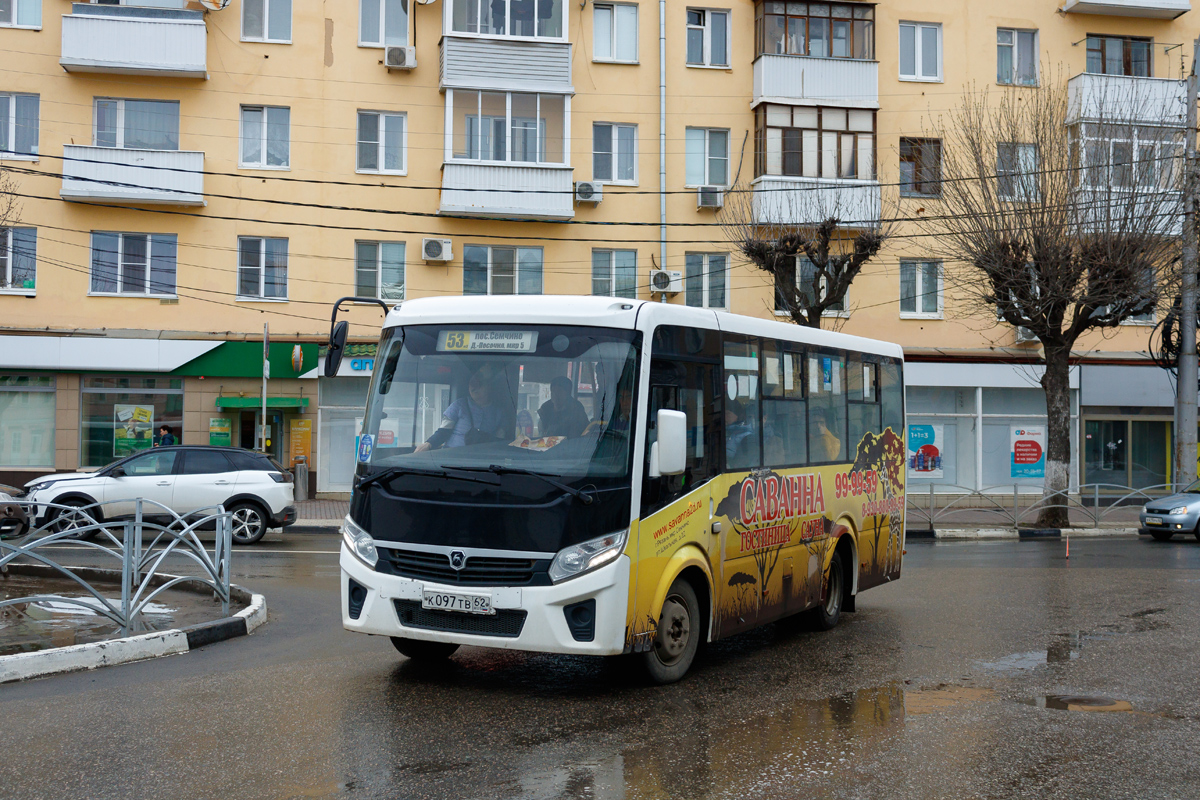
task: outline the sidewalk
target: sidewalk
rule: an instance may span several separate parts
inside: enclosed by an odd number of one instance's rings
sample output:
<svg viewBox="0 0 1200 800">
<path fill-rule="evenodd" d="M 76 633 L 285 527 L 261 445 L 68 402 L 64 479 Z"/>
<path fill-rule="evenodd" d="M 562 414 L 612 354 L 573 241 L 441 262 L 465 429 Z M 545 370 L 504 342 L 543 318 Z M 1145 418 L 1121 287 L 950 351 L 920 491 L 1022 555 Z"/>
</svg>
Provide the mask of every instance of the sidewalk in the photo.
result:
<svg viewBox="0 0 1200 800">
<path fill-rule="evenodd" d="M 339 528 L 349 510 L 349 500 L 308 500 L 296 503 L 298 517 L 293 526 L 297 527 Z"/>
</svg>

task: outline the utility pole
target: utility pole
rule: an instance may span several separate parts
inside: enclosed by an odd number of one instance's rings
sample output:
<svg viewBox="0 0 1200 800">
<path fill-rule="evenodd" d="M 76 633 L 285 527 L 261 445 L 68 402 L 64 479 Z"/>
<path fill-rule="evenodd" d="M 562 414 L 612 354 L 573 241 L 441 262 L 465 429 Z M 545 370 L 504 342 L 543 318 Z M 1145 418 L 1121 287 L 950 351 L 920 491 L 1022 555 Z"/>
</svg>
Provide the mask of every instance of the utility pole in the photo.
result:
<svg viewBox="0 0 1200 800">
<path fill-rule="evenodd" d="M 1196 337 L 1197 329 L 1197 268 L 1199 260 L 1196 218 L 1198 188 L 1196 151 L 1198 83 L 1196 71 L 1196 55 L 1200 48 L 1200 37 L 1194 41 L 1192 64 L 1187 81 L 1187 122 L 1185 143 L 1184 212 L 1182 235 L 1182 278 L 1180 328 L 1181 345 L 1179 359 L 1176 410 L 1177 428 L 1175 438 L 1175 484 L 1185 486 L 1195 481 L 1197 460 L 1197 409 L 1198 371 Z"/>
<path fill-rule="evenodd" d="M 259 448 L 260 452 L 267 452 L 267 382 L 270 375 L 269 350 L 269 323 L 264 323 L 263 354 L 261 411 L 261 418 Z"/>
</svg>

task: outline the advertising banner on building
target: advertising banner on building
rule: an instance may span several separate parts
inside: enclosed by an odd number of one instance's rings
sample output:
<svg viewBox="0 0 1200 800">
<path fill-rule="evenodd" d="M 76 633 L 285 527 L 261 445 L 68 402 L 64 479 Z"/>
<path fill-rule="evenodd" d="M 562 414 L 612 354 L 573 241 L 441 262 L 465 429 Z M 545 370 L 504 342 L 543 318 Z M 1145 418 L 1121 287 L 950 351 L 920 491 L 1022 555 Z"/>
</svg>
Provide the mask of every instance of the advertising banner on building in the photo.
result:
<svg viewBox="0 0 1200 800">
<path fill-rule="evenodd" d="M 1011 478 L 1044 478 L 1045 460 L 1045 426 L 1010 426 L 1010 437 Z"/>
<path fill-rule="evenodd" d="M 943 477 L 943 467 L 942 460 L 944 444 L 944 426 L 932 424 L 913 424 L 908 426 L 908 468 L 909 476 L 915 478 L 937 479 Z"/>
<path fill-rule="evenodd" d="M 227 447 L 232 445 L 232 422 L 230 418 L 222 418 L 210 418 L 209 427 L 209 444 L 213 446 L 220 446 Z"/>
<path fill-rule="evenodd" d="M 145 449 L 152 447 L 154 431 L 153 425 L 154 411 L 152 407 L 136 405 L 114 404 L 114 457 L 123 457 Z"/>
</svg>

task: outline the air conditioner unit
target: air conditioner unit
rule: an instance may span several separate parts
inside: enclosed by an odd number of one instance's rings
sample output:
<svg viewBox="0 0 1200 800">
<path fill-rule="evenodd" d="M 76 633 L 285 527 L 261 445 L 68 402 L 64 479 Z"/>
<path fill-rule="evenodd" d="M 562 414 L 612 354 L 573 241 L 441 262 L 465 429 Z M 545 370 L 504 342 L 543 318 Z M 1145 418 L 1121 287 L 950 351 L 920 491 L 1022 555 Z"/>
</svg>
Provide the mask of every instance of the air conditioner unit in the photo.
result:
<svg viewBox="0 0 1200 800">
<path fill-rule="evenodd" d="M 698 208 L 713 208 L 715 209 L 723 207 L 723 196 L 724 192 L 722 187 L 714 186 L 703 186 L 698 188 L 697 198 Z"/>
<path fill-rule="evenodd" d="M 452 246 L 452 239 L 423 238 L 422 243 L 422 254 L 425 261 L 444 262 L 448 262 L 453 259 Z"/>
<path fill-rule="evenodd" d="M 1028 328 L 1019 325 L 1016 330 L 1016 343 L 1023 343 L 1034 342 L 1038 341 L 1038 337 Z"/>
<path fill-rule="evenodd" d="M 657 269 L 650 272 L 650 280 L 651 292 L 660 293 L 676 294 L 684 291 L 684 280 L 683 273 L 679 271 Z"/>
<path fill-rule="evenodd" d="M 596 182 L 587 182 L 581 181 L 575 183 L 575 198 L 577 202 L 598 204 L 602 199 L 602 194 L 603 184 Z"/>
<path fill-rule="evenodd" d="M 411 70 L 417 66 L 415 47 L 409 46 L 389 46 L 385 48 L 385 58 L 384 62 L 387 69 Z"/>
</svg>

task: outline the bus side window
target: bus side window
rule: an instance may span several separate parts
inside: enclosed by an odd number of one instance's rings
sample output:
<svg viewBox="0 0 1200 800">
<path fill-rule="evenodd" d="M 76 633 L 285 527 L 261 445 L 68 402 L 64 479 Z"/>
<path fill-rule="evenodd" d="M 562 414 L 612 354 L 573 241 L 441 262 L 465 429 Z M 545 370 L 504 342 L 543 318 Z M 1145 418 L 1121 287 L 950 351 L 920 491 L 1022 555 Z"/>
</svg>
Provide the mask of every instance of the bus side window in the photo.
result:
<svg viewBox="0 0 1200 800">
<path fill-rule="evenodd" d="M 868 432 L 881 433 L 881 413 L 878 401 L 878 364 L 863 360 L 859 355 L 851 356 L 848 369 L 847 394 L 848 405 L 849 453 L 851 458 L 856 457 L 858 445 Z"/>
<path fill-rule="evenodd" d="M 884 429 L 890 427 L 897 436 L 905 436 L 904 392 L 902 377 L 902 363 L 893 359 L 885 359 L 881 365 L 879 394 L 881 399 Z"/>
<path fill-rule="evenodd" d="M 761 466 L 761 440 L 762 422 L 760 408 L 759 340 L 755 337 L 727 334 L 724 340 L 724 398 L 725 412 L 724 417 L 726 469 L 730 471 L 752 469 Z"/>
<path fill-rule="evenodd" d="M 806 403 L 804 398 L 803 355 L 798 346 L 789 351 L 783 343 L 768 341 L 763 345 L 763 417 L 764 467 L 802 466 L 807 463 Z"/>
<path fill-rule="evenodd" d="M 646 477 L 643 482 L 643 516 L 666 505 L 716 476 L 719 472 L 717 408 L 715 397 L 716 365 L 689 361 L 656 359 L 651 362 L 646 448 L 647 468 L 650 446 L 656 439 L 657 412 L 661 409 L 683 411 L 688 417 L 687 460 L 684 474 L 654 478 Z"/>
<path fill-rule="evenodd" d="M 809 458 L 814 463 L 842 462 L 846 460 L 847 444 L 845 374 L 845 362 L 843 356 L 830 353 L 811 352 L 808 358 L 808 382 Z"/>
</svg>

